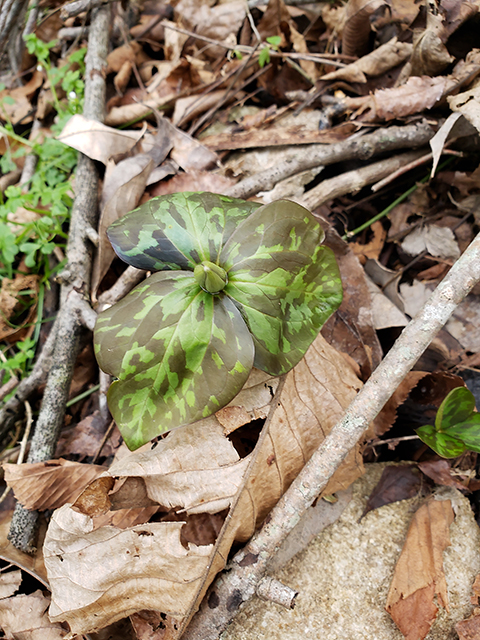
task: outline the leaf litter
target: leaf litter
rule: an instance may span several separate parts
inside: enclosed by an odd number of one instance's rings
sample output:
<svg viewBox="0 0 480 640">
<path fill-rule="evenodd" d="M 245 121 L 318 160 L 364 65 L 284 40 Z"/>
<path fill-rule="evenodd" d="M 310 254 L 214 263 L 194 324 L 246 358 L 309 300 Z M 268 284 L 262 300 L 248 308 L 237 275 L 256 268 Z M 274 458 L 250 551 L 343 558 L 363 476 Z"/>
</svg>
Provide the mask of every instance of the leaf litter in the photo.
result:
<svg viewBox="0 0 480 640">
<path fill-rule="evenodd" d="M 254 371 L 242 392 L 213 418 L 171 433 L 153 448 L 112 461 L 120 441 L 118 431 L 103 442 L 98 390 L 79 403 L 79 413 L 66 413 L 62 454 L 71 460 L 4 468 L 19 500 L 29 508 L 55 508 L 44 548 L 53 598 L 51 613 L 55 620 L 68 620 L 72 630 L 98 630 L 129 613 L 138 637 L 163 624 L 174 638 L 183 632 L 216 572 L 223 568 L 231 546 L 249 539 L 389 348 L 404 323 L 464 249 L 478 224 L 478 171 L 466 140 L 477 139 L 479 52 L 461 41 L 475 26 L 475 2 L 440 3 L 436 13 L 413 2 L 394 0 L 389 11 L 381 13 L 383 2 L 352 1 L 313 13 L 305 6 L 292 7 L 279 0 L 248 10 L 237 2 L 216 5 L 184 0 L 174 8 L 147 4 L 128 26 L 132 40 L 116 40 L 106 62 L 110 94 L 105 125 L 74 114 L 57 138 L 106 166 L 92 291 L 98 296 L 116 281 L 121 271 L 103 232 L 110 223 L 152 196 L 198 189 L 228 194 L 233 186 L 316 146 L 334 145 L 374 126 L 426 116 L 438 135 L 433 146 L 437 177 L 425 182 L 430 166 L 410 168 L 377 193 L 366 185 L 354 196 L 351 181 L 333 191 L 313 213 L 326 222 L 327 240 L 339 261 L 345 293 L 344 302 L 322 331 L 331 348 L 320 338 L 283 382 Z M 384 459 L 411 460 L 435 483 L 475 490 L 476 457 L 450 461 L 432 459 L 421 445 L 402 443 L 413 425 L 427 423 L 450 388 L 461 385 L 459 362 L 478 363 L 478 290 L 466 300 L 365 436 L 364 459 L 384 449 L 382 440 L 395 440 Z M 448 606 L 441 559 L 452 516 L 446 503 L 430 500 L 417 510 L 394 576 L 387 607 L 406 638 L 424 637 L 437 612 L 434 600 Z M 2 277 L 2 340 L 8 349 L 31 334 L 38 320 L 36 275 L 19 266 L 13 278 Z M 3 122 L 21 126 L 40 116 L 49 127 L 48 111 L 55 108 L 47 72 L 26 70 L 24 85 L 1 90 Z M 0 626 L 12 637 L 62 637 L 66 631 L 46 617 L 48 598 L 35 594 L 6 596 Z M 316 183 L 339 178 L 351 168 L 341 157 L 332 168 L 310 170 L 281 181 L 281 197 L 304 203 Z M 358 448 L 337 472 L 327 494 L 347 486 L 363 471 Z M 80 543 L 98 565 L 112 559 L 109 543 L 119 550 L 115 563 L 95 581 L 77 555 Z M 380 220 L 353 234 L 355 242 L 348 235 L 410 189 L 414 191 Z M 134 569 L 127 581 L 135 581 L 128 609 L 120 577 L 125 568 Z M 7 212 L 15 233 L 27 220 L 25 208 Z M 23 291 L 34 291 L 32 305 L 16 324 Z M 79 591 L 63 591 L 64 577 L 81 576 Z M 19 629 L 11 621 L 27 608 L 37 612 Z M 357 156 L 356 166 L 371 162 L 368 149 Z M 457 631 L 468 637 L 467 626 L 477 624 L 475 615 Z M 166 588 L 151 590 L 152 573 Z M 172 566 L 183 576 L 178 584 L 171 581 Z M 258 187 L 254 196 L 266 203 L 269 196 Z M 376 291 L 364 275 L 376 271 Z M 473 126 L 466 135 L 458 132 L 465 120 Z M 257 62 L 266 46 L 268 51 L 263 68 Z M 22 567 L 29 562 L 3 551 Z M 95 411 L 100 429 L 89 429 Z M 61 60 L 61 48 L 53 49 L 53 60 Z M 234 115 L 248 106 L 254 115 Z M 100 453 L 103 466 L 89 464 Z M 12 150 L 16 141 L 3 135 Z M 416 491 L 416 481 L 404 491 Z M 151 118 L 159 108 L 164 116 Z M 450 152 L 450 166 L 442 164 Z"/>
</svg>

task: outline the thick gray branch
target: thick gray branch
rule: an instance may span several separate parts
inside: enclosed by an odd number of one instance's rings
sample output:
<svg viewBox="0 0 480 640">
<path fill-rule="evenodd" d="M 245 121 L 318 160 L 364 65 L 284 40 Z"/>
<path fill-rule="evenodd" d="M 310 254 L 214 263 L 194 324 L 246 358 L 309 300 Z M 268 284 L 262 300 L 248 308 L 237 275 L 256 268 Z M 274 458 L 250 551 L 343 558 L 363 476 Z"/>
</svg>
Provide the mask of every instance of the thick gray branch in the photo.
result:
<svg viewBox="0 0 480 640">
<path fill-rule="evenodd" d="M 480 280 L 480 233 L 441 282 L 416 317 L 407 325 L 395 344 L 348 408 L 343 418 L 333 429 L 273 510 L 264 526 L 254 536 L 248 545 L 233 558 L 229 571 L 218 578 L 212 588 L 216 595 L 214 599 L 206 598 L 199 612 L 193 619 L 184 636 L 185 640 L 216 640 L 236 614 L 241 604 L 250 599 L 266 571 L 268 561 L 316 498 L 349 452 L 361 437 L 368 425 L 373 420 L 462 300 Z M 218 605 L 210 609 L 213 599 Z"/>
<path fill-rule="evenodd" d="M 351 137 L 344 141 L 330 144 L 299 145 L 297 155 L 270 168 L 244 179 L 228 190 L 227 195 L 238 198 L 247 198 L 259 192 L 273 189 L 278 182 L 290 176 L 305 170 L 320 166 L 325 166 L 349 159 L 367 160 L 378 154 L 404 148 L 416 148 L 426 145 L 435 133 L 425 121 L 417 125 L 395 126 L 379 129 L 373 133 L 367 134 L 361 137 Z"/>
<path fill-rule="evenodd" d="M 43 399 L 29 453 L 28 462 L 39 462 L 53 458 L 60 428 L 63 423 L 65 408 L 83 328 L 81 315 L 76 304 L 76 292 L 88 296 L 91 270 L 92 248 L 86 230 L 96 224 L 98 179 L 94 162 L 80 153 L 76 174 L 76 198 L 72 209 L 67 250 L 67 266 L 62 279 L 61 305 L 56 324 L 55 345 Z M 109 37 L 110 9 L 108 5 L 93 11 L 86 65 L 85 115 L 99 121 L 103 120 L 105 105 L 105 68 Z M 21 505 L 17 504 L 12 520 L 9 536 L 10 541 L 22 551 L 31 552 L 34 548 L 34 537 L 38 516 L 37 512 L 25 510 Z"/>
</svg>

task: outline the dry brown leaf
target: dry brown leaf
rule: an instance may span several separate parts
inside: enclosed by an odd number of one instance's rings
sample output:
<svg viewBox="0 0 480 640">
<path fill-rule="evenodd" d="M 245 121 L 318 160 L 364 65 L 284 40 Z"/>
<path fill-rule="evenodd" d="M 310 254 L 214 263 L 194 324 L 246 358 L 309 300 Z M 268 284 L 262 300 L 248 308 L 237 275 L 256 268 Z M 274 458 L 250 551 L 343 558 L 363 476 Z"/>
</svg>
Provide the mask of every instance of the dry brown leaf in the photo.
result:
<svg viewBox="0 0 480 640">
<path fill-rule="evenodd" d="M 340 141 L 349 137 L 356 129 L 356 124 L 347 122 L 327 130 L 320 130 L 302 126 L 284 126 L 280 122 L 279 126 L 272 127 L 262 130 L 254 130 L 223 133 L 202 137 L 202 143 L 208 148 L 214 150 L 227 150 L 257 148 L 288 145 L 324 143 L 326 144 Z"/>
<path fill-rule="evenodd" d="M 2 119 L 4 119 L 4 112 L 11 123 L 15 124 L 20 121 L 25 124 L 31 122 L 33 118 L 34 109 L 31 101 L 36 91 L 41 87 L 44 82 L 45 77 L 43 71 L 35 70 L 31 78 L 28 83 L 19 87 L 12 89 L 3 89 L 0 93 L 0 102 L 2 106 Z M 3 99 L 8 96 L 13 99 L 12 103 Z"/>
<path fill-rule="evenodd" d="M 452 474 L 452 469 L 449 461 L 444 459 L 435 459 L 421 462 L 418 465 L 421 471 L 427 476 L 433 480 L 436 484 L 453 487 L 459 490 L 464 490 L 468 488 L 466 484 L 464 484 L 455 478 Z"/>
<path fill-rule="evenodd" d="M 172 129 L 174 147 L 171 152 L 171 157 L 187 173 L 192 170 L 206 170 L 211 169 L 218 164 L 219 160 L 217 154 L 187 133 L 171 125 Z"/>
<path fill-rule="evenodd" d="M 226 194 L 229 189 L 237 182 L 233 179 L 210 171 L 200 171 L 192 170 L 187 173 L 181 173 L 168 180 L 163 180 L 151 188 L 149 192 L 152 197 L 169 194 L 187 191 L 206 191 L 221 194 Z"/>
<path fill-rule="evenodd" d="M 46 462 L 17 464 L 4 463 L 5 480 L 8 486 L 12 488 L 17 499 L 25 508 L 39 510 L 56 509 L 68 502 L 73 502 L 80 495 L 87 485 L 104 472 L 106 468 L 96 465 L 91 465 L 59 459 Z"/>
<path fill-rule="evenodd" d="M 454 517 L 451 501 L 431 499 L 420 508 L 413 517 L 402 552 L 396 566 L 394 575 L 387 599 L 386 609 L 407 640 L 424 640 L 439 610 L 434 602 L 434 595 L 441 605 L 448 610 L 448 600 L 447 587 L 443 567 L 443 552 L 450 543 L 449 529 Z"/>
<path fill-rule="evenodd" d="M 414 47 L 409 43 L 398 42 L 398 39 L 395 37 L 355 62 L 333 72 L 326 74 L 321 77 L 322 81 L 338 80 L 342 79 L 348 82 L 358 82 L 363 83 L 367 82 L 367 76 L 373 77 L 381 75 L 404 61 L 411 56 Z"/>
<path fill-rule="evenodd" d="M 477 81 L 469 90 L 447 98 L 449 105 L 454 112 L 459 112 L 480 132 L 480 82 Z"/>
<path fill-rule="evenodd" d="M 50 622 L 47 611 L 51 599 L 45 596 L 38 590 L 29 595 L 20 595 L 0 600 L 0 626 L 8 640 L 63 640 L 65 631 L 60 624 Z"/>
<path fill-rule="evenodd" d="M 94 457 L 98 450 L 104 437 L 106 428 L 105 420 L 97 410 L 83 419 L 79 423 L 62 430 L 54 457 L 57 458 L 73 455 L 79 456 L 78 461 L 82 461 L 86 457 Z M 104 445 L 102 449 L 102 456 L 109 457 L 113 454 L 121 439 L 118 429 L 115 429 L 111 436 Z"/>
<path fill-rule="evenodd" d="M 413 76 L 403 85 L 397 88 L 388 89 L 376 91 L 373 97 L 376 115 L 380 118 L 388 121 L 392 119 L 405 116 L 431 108 L 443 95 L 446 84 L 446 77 L 437 77 L 433 78 L 426 76 L 419 77 Z"/>
<path fill-rule="evenodd" d="M 31 323 L 35 319 L 37 306 L 36 299 L 38 295 L 39 281 L 39 275 L 24 275 L 18 272 L 13 280 L 3 277 L 0 290 L 0 340 L 8 339 L 11 342 L 21 339 L 23 339 L 33 332 L 34 326 L 23 329 L 22 327 Z M 20 307 L 21 298 L 24 302 L 28 301 L 26 296 L 20 297 L 21 292 L 33 291 L 33 294 L 29 294 L 34 301 L 30 307 L 27 316 L 23 319 L 21 327 L 16 326 L 12 326 L 11 320 Z"/>
<path fill-rule="evenodd" d="M 341 239 L 338 234 L 327 229 L 326 243 L 334 252 L 339 265 L 344 290 L 343 301 L 337 313 L 330 317 L 322 330 L 322 334 L 330 344 L 343 353 L 350 355 L 360 367 L 362 380 L 366 380 L 381 361 L 382 351 L 374 326 L 374 315 L 372 311 L 372 301 L 364 271 L 358 259 L 353 252 L 350 245 Z"/>
<path fill-rule="evenodd" d="M 426 250 L 432 256 L 444 259 L 451 259 L 456 260 L 460 255 L 460 250 L 454 234 L 450 228 L 432 224 L 416 228 L 407 235 L 401 243 L 402 250 L 411 256 L 416 256 Z"/>
<path fill-rule="evenodd" d="M 183 126 L 195 119 L 222 101 L 227 96 L 227 102 L 223 103 L 225 105 L 235 100 L 241 99 L 245 94 L 241 92 L 227 94 L 226 90 L 223 89 L 205 94 L 195 95 L 180 98 L 176 101 L 172 121 L 174 125 Z"/>
<path fill-rule="evenodd" d="M 143 135 L 144 130 L 119 130 L 109 127 L 91 119 L 86 118 L 82 115 L 76 114 L 68 121 L 58 138 L 61 142 L 106 165 L 110 158 L 131 151 Z"/>
<path fill-rule="evenodd" d="M 22 575 L 20 570 L 14 570 L 16 571 L 4 572 L 0 573 L 0 599 L 8 598 L 14 594 L 18 589 L 22 581 Z"/>
<path fill-rule="evenodd" d="M 346 18 L 342 40 L 342 52 L 346 55 L 358 56 L 360 57 L 368 53 L 368 48 L 371 30 L 370 21 L 370 16 L 381 7 L 385 4 L 385 0 L 349 0 L 346 7 Z"/>
<path fill-rule="evenodd" d="M 74 634 L 97 629 L 124 616 L 146 609 L 159 611 L 166 615 L 164 623 L 174 629 L 171 638 L 177 638 L 197 608 L 215 574 L 223 568 L 232 543 L 248 539 L 295 477 L 356 394 L 361 384 L 343 359 L 319 336 L 300 363 L 281 381 L 256 371 L 245 388 L 222 414 L 172 432 L 149 451 L 131 454 L 114 465 L 107 475 L 124 478 L 117 490 L 96 484 L 94 507 L 82 507 L 83 512 L 66 506 L 54 513 L 44 548 L 53 595 L 50 613 L 54 621 L 68 621 Z M 161 502 L 161 509 L 178 511 L 174 520 L 141 524 L 124 530 L 114 526 L 96 528 L 90 510 L 100 515 L 107 507 L 146 500 Z M 263 416 L 270 414 L 254 450 L 242 459 L 233 445 L 237 431 L 226 439 L 222 424 L 231 429 Z M 352 452 L 324 491 L 328 494 L 347 486 L 363 472 L 357 452 Z M 229 507 L 230 512 L 227 526 L 217 535 Z M 272 405 L 272 395 L 278 384 L 284 385 Z M 98 566 L 98 571 L 91 573 L 89 566 Z M 207 522 L 211 533 L 206 537 Z"/>
<path fill-rule="evenodd" d="M 122 160 L 116 165 L 108 163 L 103 187 L 100 217 L 98 228 L 99 240 L 98 250 L 95 256 L 92 271 L 92 297 L 95 301 L 98 289 L 112 262 L 115 257 L 115 253 L 106 233 L 108 227 L 116 220 L 132 210 L 137 206 L 145 190 L 152 170 L 165 159 L 172 148 L 173 142 L 172 127 L 166 119 L 159 117 L 157 119 L 158 127 L 153 146 L 149 151 Z"/>
<path fill-rule="evenodd" d="M 427 20 L 426 29 L 419 33 L 414 32 L 413 42 L 414 46 L 411 62 L 411 74 L 417 76 L 429 75 L 432 76 L 440 73 L 455 59 L 449 53 L 444 44 L 444 30 L 443 19 L 439 14 L 435 15 L 427 6 Z"/>
</svg>

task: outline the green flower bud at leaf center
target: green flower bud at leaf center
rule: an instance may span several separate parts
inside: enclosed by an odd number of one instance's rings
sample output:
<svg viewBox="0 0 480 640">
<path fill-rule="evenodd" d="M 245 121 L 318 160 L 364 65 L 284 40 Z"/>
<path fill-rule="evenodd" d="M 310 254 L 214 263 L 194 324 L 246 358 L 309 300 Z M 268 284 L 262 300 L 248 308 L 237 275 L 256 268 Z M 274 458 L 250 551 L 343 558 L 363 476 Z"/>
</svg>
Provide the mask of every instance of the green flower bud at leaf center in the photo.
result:
<svg viewBox="0 0 480 640">
<path fill-rule="evenodd" d="M 228 281 L 227 273 L 223 268 L 209 261 L 203 261 L 202 263 L 197 265 L 194 270 L 194 277 L 199 286 L 207 293 L 216 294 L 224 289 Z"/>
</svg>

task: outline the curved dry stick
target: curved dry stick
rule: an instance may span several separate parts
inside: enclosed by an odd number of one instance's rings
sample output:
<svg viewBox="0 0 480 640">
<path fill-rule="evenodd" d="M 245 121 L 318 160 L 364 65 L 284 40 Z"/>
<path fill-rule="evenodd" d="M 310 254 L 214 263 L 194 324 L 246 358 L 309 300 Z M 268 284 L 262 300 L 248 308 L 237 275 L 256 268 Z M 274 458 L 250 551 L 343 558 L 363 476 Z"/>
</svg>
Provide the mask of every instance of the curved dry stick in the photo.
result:
<svg viewBox="0 0 480 640">
<path fill-rule="evenodd" d="M 98 179 L 94 161 L 79 153 L 76 175 L 76 196 L 72 210 L 67 251 L 68 266 L 62 274 L 61 307 L 57 317 L 55 339 L 51 366 L 48 375 L 41 408 L 35 428 L 27 462 L 39 462 L 53 458 L 60 428 L 63 423 L 66 404 L 81 335 L 84 330 L 77 302 L 79 292 L 88 293 L 91 270 L 91 244 L 88 238 L 87 229 L 94 225 L 97 214 L 97 201 Z M 86 65 L 85 116 L 99 120 L 104 118 L 106 88 L 104 76 L 109 37 L 110 9 L 108 5 L 95 10 L 92 16 Z M 28 553 L 34 551 L 33 541 L 38 519 L 38 512 L 25 510 L 22 505 L 17 504 L 13 515 L 8 539 L 19 549 Z"/>
<path fill-rule="evenodd" d="M 273 510 L 264 525 L 235 557 L 229 566 L 229 571 L 217 578 L 197 615 L 193 619 L 184 636 L 185 640 L 216 640 L 238 612 L 240 606 L 255 594 L 257 586 L 266 572 L 268 563 L 287 536 L 314 501 L 350 450 L 359 440 L 369 424 L 373 420 L 462 300 L 480 280 L 480 234 L 478 234 L 433 293 L 420 312 L 406 327 L 392 348 L 348 408 L 343 418 L 333 429 Z"/>
</svg>

